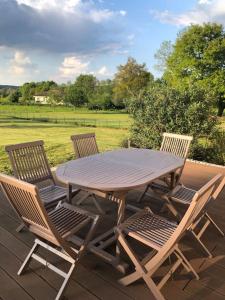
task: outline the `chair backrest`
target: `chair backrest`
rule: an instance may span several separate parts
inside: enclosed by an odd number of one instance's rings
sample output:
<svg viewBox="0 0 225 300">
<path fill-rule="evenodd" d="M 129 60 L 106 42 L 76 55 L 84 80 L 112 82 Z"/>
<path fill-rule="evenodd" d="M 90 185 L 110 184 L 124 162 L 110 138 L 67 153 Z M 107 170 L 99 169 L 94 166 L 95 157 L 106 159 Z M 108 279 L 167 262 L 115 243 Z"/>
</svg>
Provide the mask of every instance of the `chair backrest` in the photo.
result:
<svg viewBox="0 0 225 300">
<path fill-rule="evenodd" d="M 205 207 L 212 198 L 213 193 L 218 183 L 221 179 L 222 176 L 223 175 L 219 174 L 215 176 L 199 190 L 194 195 L 190 205 L 178 226 L 170 238 L 154 258 L 153 257 L 154 261 L 150 263 L 160 264 L 160 261 L 169 253 L 176 243 L 178 243 L 181 238 L 186 231 L 190 226 L 198 217 L 204 209 Z"/>
<path fill-rule="evenodd" d="M 223 189 L 225 185 L 225 176 L 223 176 L 223 178 L 218 186 L 214 192 L 212 196 L 213 199 L 216 200 Z"/>
<path fill-rule="evenodd" d="M 75 153 L 77 158 L 80 158 L 99 153 L 99 152 L 95 136 L 95 133 L 89 133 L 87 134 L 83 134 L 75 135 L 71 136 L 71 140 L 72 140 Z"/>
<path fill-rule="evenodd" d="M 0 174 L 0 185 L 6 197 L 18 215 L 27 226 L 31 232 L 40 237 L 56 245 L 61 247 L 70 255 L 74 257 L 74 252 L 70 248 L 65 241 L 60 235 L 55 226 L 51 221 L 48 215 L 40 198 L 38 187 L 34 185 L 17 179 L 13 177 L 2 174 Z"/>
<path fill-rule="evenodd" d="M 188 155 L 189 150 L 191 141 L 193 140 L 193 137 L 191 136 L 181 135 L 169 133 L 163 133 L 163 140 L 161 146 L 160 151 L 163 151 L 171 153 L 175 155 L 186 159 Z"/>
<path fill-rule="evenodd" d="M 44 142 L 40 140 L 41 141 L 37 141 L 6 146 L 5 149 L 9 156 L 13 171 L 15 177 L 24 181 L 35 184 L 48 180 L 54 181 L 53 177 L 46 155 L 44 148 Z"/>
</svg>

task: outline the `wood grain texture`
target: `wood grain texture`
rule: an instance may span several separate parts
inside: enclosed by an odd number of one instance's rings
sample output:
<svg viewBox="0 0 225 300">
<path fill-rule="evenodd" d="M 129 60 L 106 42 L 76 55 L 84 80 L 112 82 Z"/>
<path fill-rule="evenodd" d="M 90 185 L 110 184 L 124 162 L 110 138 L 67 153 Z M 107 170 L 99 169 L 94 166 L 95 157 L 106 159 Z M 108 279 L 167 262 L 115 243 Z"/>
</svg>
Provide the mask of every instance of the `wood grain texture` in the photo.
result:
<svg viewBox="0 0 225 300">
<path fill-rule="evenodd" d="M 17 233 L 15 230 L 19 223 L 18 219 L 2 194 L 0 192 L 0 245 L 0 261 L 1 269 L 12 279 L 8 281 L 7 290 L 2 281 L 0 283 L 0 299 L 4 300 L 23 299 L 28 299 L 23 297 L 24 292 L 33 299 L 40 300 L 54 299 L 57 290 L 61 283 L 61 279 L 53 272 L 45 268 L 39 268 L 36 263 L 32 264 L 30 272 L 26 276 L 18 277 L 16 271 L 33 243 L 34 236 L 28 232 L 21 234 Z M 172 279 L 163 287 L 162 291 L 167 300 L 177 299 L 178 300 L 225 300 L 225 240 L 218 235 L 213 228 L 210 227 L 204 239 L 215 257 L 212 259 L 208 259 L 200 252 L 193 248 L 193 240 L 187 238 L 182 240 L 181 247 L 184 252 L 200 275 L 200 281 L 193 280 L 185 271 L 177 272 Z M 133 299 L 138 300 L 147 300 L 151 299 L 147 288 L 143 281 L 137 282 L 126 287 L 121 285 L 116 281 L 121 277 L 120 273 L 115 271 L 111 266 L 92 254 L 88 253 L 78 267 L 77 271 L 73 274 L 72 279 L 65 294 L 68 300 L 76 299 L 83 300 L 112 300 L 116 299 L 121 300 Z M 206 183 L 211 178 L 218 173 L 225 175 L 225 168 L 187 161 L 183 172 L 182 181 L 189 187 L 198 189 Z M 224 215 L 225 207 L 225 188 L 219 196 L 219 200 L 210 204 L 210 213 L 219 223 L 221 227 L 225 230 L 225 219 Z M 103 207 L 111 210 L 102 218 L 102 222 L 98 229 L 99 233 L 104 229 L 113 226 L 116 212 L 114 203 L 102 201 Z M 137 206 L 136 199 L 138 195 L 138 191 L 133 191 L 128 194 L 128 201 Z M 169 265 L 165 264 L 160 269 L 154 279 L 159 279 Z M 152 199 L 152 205 L 155 211 L 160 208 L 159 202 Z M 145 198 L 139 207 L 148 206 L 149 200 Z M 66 268 L 66 264 L 57 259 L 58 264 Z M 86 202 L 85 207 L 91 208 L 92 203 Z M 56 259 L 50 254 L 49 260 L 53 261 Z M 3 244 L 5 248 L 4 253 L 2 250 Z M 16 288 L 12 281 L 18 286 Z"/>
<path fill-rule="evenodd" d="M 56 176 L 59 181 L 80 186 L 80 187 L 105 191 L 113 191 L 130 190 L 141 186 L 146 185 L 154 180 L 175 170 L 182 167 L 184 163 L 184 159 L 175 156 L 175 155 L 160 151 L 156 151 L 144 149 L 122 149 L 113 151 L 101 153 L 68 162 L 59 166 L 56 171 Z"/>
</svg>

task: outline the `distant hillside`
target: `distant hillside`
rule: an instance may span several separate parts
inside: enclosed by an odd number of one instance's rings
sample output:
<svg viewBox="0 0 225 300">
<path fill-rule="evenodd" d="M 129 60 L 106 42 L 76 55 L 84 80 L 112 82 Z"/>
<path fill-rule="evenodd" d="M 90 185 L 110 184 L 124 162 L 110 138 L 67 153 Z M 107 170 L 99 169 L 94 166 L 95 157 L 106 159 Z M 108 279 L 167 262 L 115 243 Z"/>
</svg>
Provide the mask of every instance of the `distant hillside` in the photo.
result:
<svg viewBox="0 0 225 300">
<path fill-rule="evenodd" d="M 8 85 L 0 85 L 0 89 L 6 88 L 7 89 L 16 89 L 20 86 Z"/>
</svg>

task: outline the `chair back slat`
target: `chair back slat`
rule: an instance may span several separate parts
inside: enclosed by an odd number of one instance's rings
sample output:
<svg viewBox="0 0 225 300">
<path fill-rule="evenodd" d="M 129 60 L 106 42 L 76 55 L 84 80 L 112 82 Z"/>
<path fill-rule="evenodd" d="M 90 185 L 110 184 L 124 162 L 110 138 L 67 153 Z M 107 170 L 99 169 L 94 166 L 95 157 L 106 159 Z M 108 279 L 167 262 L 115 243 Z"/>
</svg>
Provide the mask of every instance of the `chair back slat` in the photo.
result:
<svg viewBox="0 0 225 300">
<path fill-rule="evenodd" d="M 217 199 L 219 195 L 222 191 L 225 185 L 225 176 L 224 176 L 220 183 L 214 192 L 212 196 L 215 201 Z"/>
<path fill-rule="evenodd" d="M 171 153 L 175 155 L 183 158 L 187 158 L 189 149 L 190 148 L 190 144 L 193 138 L 194 137 L 188 136 L 175 134 L 169 133 L 163 133 L 163 140 L 161 146 L 160 151 L 163 151 Z"/>
<path fill-rule="evenodd" d="M 13 170 L 14 174 L 17 178 L 25 181 L 31 183 L 35 184 L 49 179 L 54 182 L 54 180 L 47 159 L 44 148 L 44 144 L 42 140 L 33 142 L 18 144 L 6 146 L 5 149 L 8 153 Z"/>
<path fill-rule="evenodd" d="M 47 241 L 52 243 L 62 248 L 69 255 L 73 258 L 77 260 L 77 252 L 72 250 L 70 244 L 61 236 L 60 231 L 60 225 L 58 230 L 55 225 L 49 217 L 47 212 L 40 198 L 38 187 L 34 185 L 0 173 L 0 185 L 7 199 L 19 216 L 27 226 L 30 231 L 36 235 Z M 82 251 L 83 247 L 81 247 L 79 251 Z"/>
<path fill-rule="evenodd" d="M 0 174 L 0 182 L 3 190 L 8 200 L 21 218 L 27 225 L 36 225 L 44 230 L 50 230 L 46 217 L 45 210 L 42 202 L 40 199 L 37 187 L 28 183 L 6 175 Z"/>
<path fill-rule="evenodd" d="M 176 243 L 178 243 L 181 238 L 186 231 L 199 216 L 206 206 L 211 199 L 216 186 L 221 179 L 222 176 L 223 175 L 219 174 L 215 176 L 206 184 L 199 190 L 196 193 L 193 197 L 193 198 L 190 205 L 178 226 L 171 237 L 154 258 L 155 264 L 159 264 L 163 257 L 165 257 L 169 253 Z"/>
<path fill-rule="evenodd" d="M 96 140 L 95 133 L 90 133 L 86 134 L 82 134 L 76 135 L 71 136 L 71 140 L 72 140 L 75 153 L 77 158 L 80 158 L 92 155 L 99 153 L 99 152 Z"/>
</svg>

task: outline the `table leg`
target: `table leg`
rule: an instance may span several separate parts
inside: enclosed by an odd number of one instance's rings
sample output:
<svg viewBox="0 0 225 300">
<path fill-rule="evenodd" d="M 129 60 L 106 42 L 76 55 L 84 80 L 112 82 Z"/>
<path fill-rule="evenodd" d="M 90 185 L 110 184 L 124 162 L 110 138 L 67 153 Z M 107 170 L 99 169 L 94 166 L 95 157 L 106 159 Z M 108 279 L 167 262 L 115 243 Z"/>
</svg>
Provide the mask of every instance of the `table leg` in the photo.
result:
<svg viewBox="0 0 225 300">
<path fill-rule="evenodd" d="M 118 213 L 117 226 L 121 224 L 124 220 L 125 206 L 125 200 L 126 194 L 124 193 L 119 195 L 118 196 Z M 116 249 L 116 256 L 119 262 L 120 259 L 121 249 L 119 242 L 117 240 Z"/>
<path fill-rule="evenodd" d="M 95 254 L 114 266 L 117 270 L 125 274 L 128 267 L 127 263 L 123 262 L 121 259 L 121 247 L 115 234 L 114 227 L 106 232 L 100 235 L 91 241 L 88 246 L 88 250 Z M 117 225 L 120 225 L 124 221 L 125 205 L 127 191 L 122 193 L 117 193 L 111 194 L 108 198 L 108 200 L 117 203 L 118 207 L 117 216 Z M 74 243 L 79 246 L 82 244 L 82 240 L 75 236 L 74 236 L 69 239 Z M 111 244 L 114 244 L 116 248 L 115 250 L 116 254 L 112 254 L 106 250 Z"/>
<path fill-rule="evenodd" d="M 175 172 L 172 172 L 171 175 L 171 179 L 170 186 L 171 190 L 174 188 L 176 184 L 175 179 L 176 179 Z"/>
</svg>

